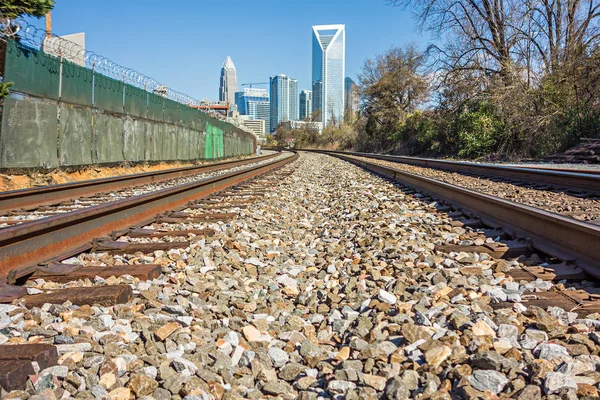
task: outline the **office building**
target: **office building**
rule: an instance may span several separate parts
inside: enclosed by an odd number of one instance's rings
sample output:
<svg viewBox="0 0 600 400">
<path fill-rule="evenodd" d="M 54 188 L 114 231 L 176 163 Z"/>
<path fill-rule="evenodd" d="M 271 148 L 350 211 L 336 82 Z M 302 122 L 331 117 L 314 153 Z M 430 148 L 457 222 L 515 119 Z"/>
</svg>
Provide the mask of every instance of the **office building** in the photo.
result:
<svg viewBox="0 0 600 400">
<path fill-rule="evenodd" d="M 308 117 L 312 117 L 312 91 L 307 90 L 303 90 L 300 94 L 299 101 L 300 99 L 299 110 L 299 120 L 303 121 Z"/>
<path fill-rule="evenodd" d="M 244 90 L 240 92 L 235 92 L 235 103 L 241 115 L 248 115 L 248 102 L 253 101 L 258 101 L 260 102 L 269 101 L 269 94 L 266 89 L 248 88 L 244 88 Z"/>
<path fill-rule="evenodd" d="M 270 124 L 270 107 L 269 94 L 266 89 L 246 88 L 241 92 L 236 92 L 235 97 L 235 103 L 240 114 L 246 116 L 250 116 L 252 120 L 265 120 L 266 132 L 269 132 Z"/>
<path fill-rule="evenodd" d="M 289 121 L 297 121 L 299 118 L 299 99 L 298 84 L 298 80 L 294 79 L 289 79 Z"/>
<path fill-rule="evenodd" d="M 313 110 L 321 110 L 321 119 L 325 126 L 333 121 L 340 123 L 343 119 L 344 112 L 345 46 L 345 25 L 323 25 L 313 26 L 312 76 L 313 90 Z"/>
<path fill-rule="evenodd" d="M 258 139 L 264 139 L 265 137 L 265 129 L 266 125 L 264 120 L 244 119 L 242 119 L 242 125 L 243 125 L 249 129 Z"/>
<path fill-rule="evenodd" d="M 313 115 L 316 119 L 318 113 L 318 118 L 321 122 L 322 120 L 321 106 L 322 102 L 322 81 L 317 81 L 312 83 L 312 109 Z"/>
<path fill-rule="evenodd" d="M 257 120 L 265 120 L 265 132 L 271 132 L 271 123 L 270 118 L 271 106 L 269 101 L 248 101 L 248 114 L 252 119 Z"/>
<path fill-rule="evenodd" d="M 345 106 L 345 117 L 351 120 L 355 117 L 360 108 L 360 96 L 359 87 L 355 83 L 350 77 L 345 77 L 345 98 L 344 102 Z"/>
<path fill-rule="evenodd" d="M 278 125 L 282 122 L 293 120 L 297 120 L 299 111 L 298 104 L 298 81 L 290 78 L 283 74 L 281 74 L 270 78 L 270 98 L 271 102 L 270 113 L 270 131 L 273 132 L 277 129 Z"/>
<path fill-rule="evenodd" d="M 237 91 L 237 80 L 236 69 L 230 56 L 228 56 L 225 61 L 221 70 L 219 101 L 221 101 L 230 104 L 235 104 L 235 94 Z"/>
</svg>

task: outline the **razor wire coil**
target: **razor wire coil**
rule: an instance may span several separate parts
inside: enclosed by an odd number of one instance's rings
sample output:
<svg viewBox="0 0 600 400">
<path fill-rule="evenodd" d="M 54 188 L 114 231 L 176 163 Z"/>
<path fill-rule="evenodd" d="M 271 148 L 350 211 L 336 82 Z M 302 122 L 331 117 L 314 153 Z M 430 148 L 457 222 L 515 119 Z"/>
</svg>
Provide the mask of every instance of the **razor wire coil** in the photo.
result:
<svg viewBox="0 0 600 400">
<path fill-rule="evenodd" d="M 182 104 L 192 107 L 200 107 L 205 101 L 200 101 L 178 91 L 174 90 L 152 78 L 138 71 L 121 65 L 104 56 L 89 50 L 85 50 L 82 46 L 69 40 L 54 34 L 48 34 L 46 30 L 33 25 L 21 18 L 15 19 L 8 18 L 0 12 L 0 40 L 8 40 L 13 39 L 18 41 L 20 46 L 28 47 L 32 49 L 56 56 L 81 65 L 95 72 L 122 82 L 159 95 Z M 248 128 L 234 119 L 225 116 L 209 108 L 200 108 L 201 111 L 213 117 L 233 124 L 244 131 L 251 132 Z"/>
<path fill-rule="evenodd" d="M 18 41 L 19 45 L 50 54 L 84 66 L 98 73 L 125 83 L 163 96 L 174 101 L 191 106 L 200 106 L 201 102 L 185 94 L 172 89 L 150 77 L 138 71 L 121 65 L 100 54 L 85 49 L 78 44 L 57 35 L 48 35 L 46 30 L 36 27 L 22 19 L 11 19 L 0 14 L 0 39 L 6 40 L 13 39 Z"/>
</svg>

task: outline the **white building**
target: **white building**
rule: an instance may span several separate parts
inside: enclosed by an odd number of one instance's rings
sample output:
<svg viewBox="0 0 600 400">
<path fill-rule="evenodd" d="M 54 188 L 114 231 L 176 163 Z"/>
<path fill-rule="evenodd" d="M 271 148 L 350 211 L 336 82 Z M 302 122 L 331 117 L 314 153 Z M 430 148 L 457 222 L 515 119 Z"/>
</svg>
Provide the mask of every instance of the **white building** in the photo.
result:
<svg viewBox="0 0 600 400">
<path fill-rule="evenodd" d="M 44 37 L 42 45 L 42 49 L 45 53 L 66 59 L 71 62 L 83 67 L 85 66 L 85 32 L 72 34 L 56 37 Z"/>
<path fill-rule="evenodd" d="M 343 122 L 344 112 L 345 56 L 345 25 L 338 24 L 336 25 L 323 25 L 313 26 L 312 67 L 313 99 L 313 111 L 320 110 L 323 124 L 327 125 L 334 120 L 338 123 Z"/>
<path fill-rule="evenodd" d="M 264 140 L 265 138 L 265 121 L 263 120 L 246 119 L 242 119 L 242 124 L 249 130 L 260 140 Z"/>
<path fill-rule="evenodd" d="M 289 129 L 302 129 L 308 125 L 312 128 L 316 130 L 319 134 L 321 134 L 323 130 L 323 123 L 321 122 L 317 122 L 297 121 L 287 121 L 283 123 L 283 126 Z"/>
<path fill-rule="evenodd" d="M 222 67 L 221 72 L 220 84 L 219 101 L 225 102 L 229 104 L 235 104 L 235 94 L 237 91 L 237 80 L 236 69 L 230 56 L 228 56 L 225 61 Z"/>
</svg>

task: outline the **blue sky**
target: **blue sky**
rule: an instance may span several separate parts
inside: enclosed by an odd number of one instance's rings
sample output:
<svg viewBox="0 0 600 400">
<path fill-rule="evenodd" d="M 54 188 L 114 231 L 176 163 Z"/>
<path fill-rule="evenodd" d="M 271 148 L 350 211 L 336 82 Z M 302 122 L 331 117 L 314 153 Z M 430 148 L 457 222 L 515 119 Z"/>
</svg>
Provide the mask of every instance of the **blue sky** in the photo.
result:
<svg viewBox="0 0 600 400">
<path fill-rule="evenodd" d="M 282 73 L 299 80 L 299 90 L 311 88 L 311 25 L 344 23 L 346 27 L 346 75 L 355 79 L 366 58 L 382 53 L 393 45 L 415 43 L 424 49 L 429 39 L 428 35 L 419 33 L 409 10 L 387 6 L 385 0 L 304 0 L 300 1 L 260 0 L 249 1 L 235 0 L 57 0 L 52 14 L 53 32 L 59 35 L 80 32 L 86 32 L 86 48 L 107 57 L 120 64 L 137 70 L 172 88 L 198 99 L 217 100 L 220 69 L 226 56 L 231 56 L 237 69 L 239 83 L 268 81 L 269 76 Z M 44 26 L 44 19 L 33 22 L 39 26 Z"/>
</svg>

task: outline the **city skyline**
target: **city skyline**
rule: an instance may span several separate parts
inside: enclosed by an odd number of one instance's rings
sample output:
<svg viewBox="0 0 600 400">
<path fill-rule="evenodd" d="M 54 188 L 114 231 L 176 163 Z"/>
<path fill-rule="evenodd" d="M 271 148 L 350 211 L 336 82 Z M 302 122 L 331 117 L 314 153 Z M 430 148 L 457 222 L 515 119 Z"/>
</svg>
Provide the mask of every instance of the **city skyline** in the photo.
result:
<svg viewBox="0 0 600 400">
<path fill-rule="evenodd" d="M 228 35 L 206 36 L 206 32 L 218 32 L 223 26 L 221 21 L 222 5 L 217 3 L 201 3 L 191 0 L 182 0 L 178 3 L 182 8 L 163 8 L 157 0 L 147 0 L 141 14 L 136 3 L 111 0 L 100 2 L 83 2 L 75 0 L 59 0 L 52 12 L 53 32 L 61 36 L 79 32 L 86 32 L 86 48 L 121 65 L 150 77 L 173 90 L 178 91 L 198 100 L 218 101 L 218 84 L 215 80 L 227 55 L 232 56 L 237 70 L 238 86 L 243 83 L 268 81 L 268 77 L 282 72 L 299 80 L 299 89 L 311 90 L 311 46 L 309 28 L 314 25 L 341 22 L 346 25 L 346 76 L 356 79 L 366 59 L 381 54 L 394 45 L 414 42 L 423 51 L 431 41 L 429 33 L 419 31 L 409 12 L 399 8 L 389 7 L 385 0 L 370 2 L 362 0 L 332 0 L 325 2 L 310 0 L 298 3 L 263 2 L 264 7 L 262 13 L 254 13 L 257 5 L 238 0 L 232 0 L 227 4 L 231 9 Z M 158 24 L 165 20 L 178 20 L 178 40 L 160 30 L 146 30 L 148 24 Z M 277 51 L 265 52 L 257 59 L 256 47 L 239 38 L 249 36 L 254 44 Z M 44 29 L 44 19 L 26 18 L 37 28 Z M 114 14 L 108 10 L 123 9 L 124 13 Z M 197 15 L 204 15 L 202 24 L 197 23 Z M 200 43 L 200 51 L 189 51 Z M 367 21 L 379 21 L 373 25 Z M 260 26 L 271 27 L 261 30 Z"/>
<path fill-rule="evenodd" d="M 285 73 L 269 77 L 269 93 L 263 89 L 252 88 L 253 83 L 242 83 L 251 87 L 235 93 L 235 106 L 233 110 L 238 111 L 240 115 L 249 116 L 249 105 L 251 101 L 263 101 L 268 98 L 270 111 L 268 118 L 264 115 L 259 118 L 253 115 L 249 118 L 256 119 L 268 119 L 267 132 L 274 132 L 281 122 L 304 120 L 315 112 L 320 111 L 320 119 L 324 126 L 332 122 L 339 123 L 343 121 L 348 110 L 354 110 L 357 106 L 358 100 L 356 86 L 351 78 L 345 76 L 345 24 L 340 24 L 312 25 L 313 36 L 312 67 L 312 90 L 303 90 L 299 93 L 298 79 L 289 78 Z M 235 70 L 233 66 L 226 69 L 224 65 L 221 75 L 221 87 L 227 70 Z M 226 61 L 232 63 L 229 56 Z"/>
</svg>

